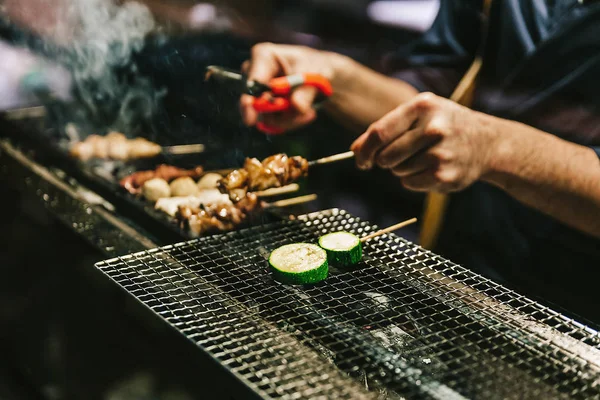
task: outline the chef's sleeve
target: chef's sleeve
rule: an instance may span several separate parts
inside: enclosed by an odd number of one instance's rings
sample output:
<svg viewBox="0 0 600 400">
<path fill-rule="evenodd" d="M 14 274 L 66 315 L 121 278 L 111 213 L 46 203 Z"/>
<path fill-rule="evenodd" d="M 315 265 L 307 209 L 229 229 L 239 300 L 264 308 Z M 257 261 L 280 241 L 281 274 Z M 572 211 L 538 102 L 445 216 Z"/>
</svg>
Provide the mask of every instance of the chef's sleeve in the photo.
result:
<svg viewBox="0 0 600 400">
<path fill-rule="evenodd" d="M 389 74 L 410 84 L 420 91 L 431 91 L 441 96 L 448 97 L 470 65 L 474 58 L 480 41 L 482 0 L 467 0 L 463 1 L 441 0 L 439 12 L 430 29 L 419 39 L 389 56 L 386 61 L 386 69 Z"/>
</svg>

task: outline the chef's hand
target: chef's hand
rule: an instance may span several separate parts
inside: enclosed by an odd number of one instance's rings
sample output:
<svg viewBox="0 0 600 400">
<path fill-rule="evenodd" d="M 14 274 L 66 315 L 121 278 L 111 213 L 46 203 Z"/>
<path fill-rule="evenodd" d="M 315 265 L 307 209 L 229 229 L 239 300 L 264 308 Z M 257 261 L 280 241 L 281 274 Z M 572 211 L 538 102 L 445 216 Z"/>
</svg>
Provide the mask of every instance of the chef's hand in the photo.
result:
<svg viewBox="0 0 600 400">
<path fill-rule="evenodd" d="M 493 152 L 497 145 L 499 136 L 490 121 L 490 116 L 470 110 L 449 100 L 430 93 L 421 93 L 412 100 L 398 107 L 370 126 L 352 145 L 358 167 L 362 169 L 370 169 L 375 165 L 388 170 L 400 178 L 406 188 L 417 191 L 428 191 L 449 192 L 462 190 L 481 178 L 488 172 L 493 158 Z"/>
<path fill-rule="evenodd" d="M 251 58 L 242 65 L 242 69 L 249 79 L 264 83 L 268 83 L 272 78 L 298 73 L 317 73 L 322 75 L 333 84 L 336 73 L 336 66 L 342 56 L 332 53 L 324 52 L 301 46 L 285 45 L 280 45 L 269 43 L 262 43 L 252 47 Z M 316 118 L 316 111 L 311 107 L 317 94 L 317 89 L 310 87 L 300 87 L 294 91 L 291 97 L 293 109 L 286 112 L 261 115 L 261 120 L 267 125 L 286 130 L 290 130 L 308 124 Z M 259 116 L 252 106 L 252 96 L 244 95 L 241 99 L 241 112 L 244 123 L 249 126 L 255 126 Z"/>
</svg>

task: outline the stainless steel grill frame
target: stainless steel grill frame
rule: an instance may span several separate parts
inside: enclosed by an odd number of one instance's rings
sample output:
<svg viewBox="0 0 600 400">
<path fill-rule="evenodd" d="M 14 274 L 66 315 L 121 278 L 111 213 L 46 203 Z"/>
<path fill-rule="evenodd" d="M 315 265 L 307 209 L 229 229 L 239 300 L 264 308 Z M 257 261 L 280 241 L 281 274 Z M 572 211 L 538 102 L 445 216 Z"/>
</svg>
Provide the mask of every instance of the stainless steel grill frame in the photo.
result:
<svg viewBox="0 0 600 400">
<path fill-rule="evenodd" d="M 315 242 L 320 234 L 343 229 L 361 236 L 378 229 L 341 210 L 336 209 L 302 216 L 296 220 L 271 223 L 221 235 L 202 238 L 109 260 L 96 264 L 98 268 L 230 371 L 252 391 L 265 398 L 424 398 L 586 398 L 600 398 L 600 336 L 597 332 L 550 309 L 392 234 L 379 237 L 366 244 L 364 262 L 350 270 L 331 269 L 329 278 L 324 283 L 303 287 L 286 286 L 273 281 L 267 269 L 266 255 L 282 244 L 304 241 Z"/>
</svg>

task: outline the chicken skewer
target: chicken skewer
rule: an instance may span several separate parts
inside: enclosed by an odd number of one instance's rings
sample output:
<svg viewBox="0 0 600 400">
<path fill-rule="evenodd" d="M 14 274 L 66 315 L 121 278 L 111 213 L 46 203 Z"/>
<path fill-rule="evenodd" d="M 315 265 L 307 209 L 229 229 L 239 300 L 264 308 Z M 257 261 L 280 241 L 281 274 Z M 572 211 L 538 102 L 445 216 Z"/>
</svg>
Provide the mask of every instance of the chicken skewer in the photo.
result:
<svg viewBox="0 0 600 400">
<path fill-rule="evenodd" d="M 155 170 L 139 171 L 127 176 L 120 181 L 120 185 L 130 193 L 135 195 L 142 193 L 143 188 L 146 183 L 151 180 L 158 179 L 166 181 L 167 187 L 169 182 L 178 178 L 187 177 L 195 179 L 200 177 L 203 175 L 204 171 L 201 166 L 191 169 L 182 169 L 177 167 L 161 164 Z M 160 196 L 164 198 L 169 196 Z"/>
<path fill-rule="evenodd" d="M 354 156 L 354 152 L 347 152 L 309 162 L 304 158 L 299 156 L 289 157 L 285 154 L 278 154 L 268 157 L 261 162 L 255 158 L 247 158 L 242 169 L 233 170 L 218 183 L 219 190 L 223 193 L 228 193 L 233 202 L 242 200 L 247 192 L 282 187 L 291 183 L 308 174 L 309 167 L 338 161 L 350 158 Z"/>
<path fill-rule="evenodd" d="M 94 158 L 99 159 L 126 160 L 155 157 L 162 153 L 167 154 L 178 155 L 200 153 L 205 150 L 205 146 L 201 144 L 193 144 L 163 147 L 155 143 L 143 138 L 128 139 L 122 133 L 112 132 L 105 136 L 95 135 L 90 135 L 84 140 L 73 145 L 70 150 L 70 155 L 82 161 L 86 161 Z"/>
<path fill-rule="evenodd" d="M 220 192 L 216 187 L 211 188 L 203 188 L 194 194 L 187 196 L 163 197 L 158 199 L 155 204 L 155 209 L 162 211 L 173 217 L 175 216 L 179 206 L 193 206 L 197 207 L 201 204 L 224 203 L 229 204 L 233 204 L 229 196 Z M 268 197 L 277 196 L 294 192 L 300 189 L 296 183 L 279 188 L 271 189 L 264 191 L 253 192 L 257 197 L 263 199 Z M 280 204 L 278 202 L 269 204 Z"/>
<path fill-rule="evenodd" d="M 315 200 L 317 196 L 313 194 L 271 203 L 267 203 L 260 201 L 254 193 L 248 193 L 244 198 L 234 204 L 230 203 L 202 204 L 199 207 L 184 205 L 179 206 L 176 214 L 176 218 L 181 228 L 187 230 L 192 236 L 197 237 L 206 233 L 231 231 L 261 211 L 270 208 L 277 208 L 300 204 Z"/>
<path fill-rule="evenodd" d="M 147 200 L 160 202 L 161 206 L 157 205 L 157 209 L 170 210 L 176 209 L 179 204 L 191 204 L 203 202 L 203 198 L 224 198 L 230 201 L 227 194 L 222 194 L 217 188 L 218 181 L 222 179 L 222 175 L 211 173 L 203 173 L 202 167 L 198 167 L 188 170 L 166 165 L 159 165 L 155 170 L 139 171 L 124 177 L 119 184 L 130 193 L 134 195 L 142 194 Z M 281 187 L 254 192 L 257 196 L 263 198 L 277 196 L 294 192 L 299 190 L 299 184 L 292 184 Z M 165 211 L 173 216 L 175 211 Z M 194 180 L 201 177 L 197 184 Z"/>
</svg>

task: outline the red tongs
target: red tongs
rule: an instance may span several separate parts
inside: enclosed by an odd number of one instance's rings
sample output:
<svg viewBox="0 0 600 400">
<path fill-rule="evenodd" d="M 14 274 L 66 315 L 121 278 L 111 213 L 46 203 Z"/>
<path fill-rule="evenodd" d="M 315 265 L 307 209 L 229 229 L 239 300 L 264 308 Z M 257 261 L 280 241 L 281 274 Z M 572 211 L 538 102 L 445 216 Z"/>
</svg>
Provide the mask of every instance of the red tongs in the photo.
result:
<svg viewBox="0 0 600 400">
<path fill-rule="evenodd" d="M 241 92 L 253 96 L 253 108 L 260 114 L 281 112 L 289 110 L 292 108 L 290 97 L 293 91 L 297 88 L 303 86 L 314 87 L 320 92 L 314 106 L 317 106 L 333 94 L 333 90 L 331 84 L 326 78 L 318 74 L 309 73 L 285 76 L 272 79 L 266 84 L 251 80 L 246 79 L 241 73 L 218 66 L 209 66 L 207 69 L 206 79 L 214 78 L 219 80 L 239 82 L 242 85 Z M 282 129 L 268 126 L 261 121 L 259 121 L 256 126 L 260 130 L 268 134 L 277 134 L 284 133 Z"/>
</svg>

